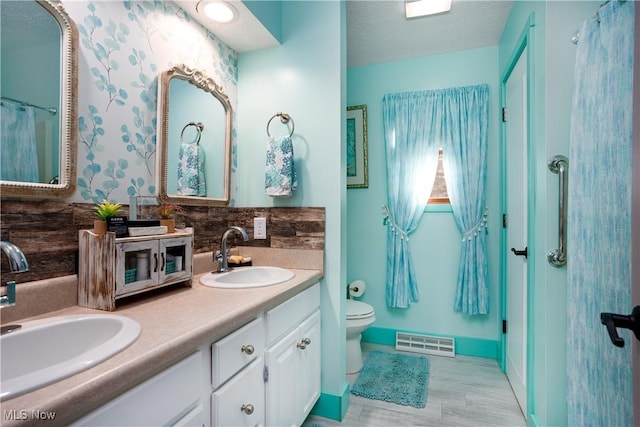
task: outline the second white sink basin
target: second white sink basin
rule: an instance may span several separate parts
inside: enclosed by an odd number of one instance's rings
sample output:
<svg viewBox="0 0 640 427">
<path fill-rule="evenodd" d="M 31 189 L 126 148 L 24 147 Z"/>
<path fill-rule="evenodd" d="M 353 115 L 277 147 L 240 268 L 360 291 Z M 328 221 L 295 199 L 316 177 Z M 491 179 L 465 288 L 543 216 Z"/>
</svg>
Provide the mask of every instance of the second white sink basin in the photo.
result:
<svg viewBox="0 0 640 427">
<path fill-rule="evenodd" d="M 210 273 L 203 275 L 200 279 L 200 283 L 205 286 L 220 288 L 248 288 L 268 286 L 280 283 L 292 279 L 295 275 L 292 271 L 280 267 L 262 266 L 256 266 L 254 267 L 241 267 L 225 273 Z"/>
<path fill-rule="evenodd" d="M 123 316 L 108 314 L 86 314 L 55 317 L 21 323 L 21 328 L 0 337 L 0 400 L 5 400 L 54 382 L 87 369 L 103 361 L 121 351 L 137 339 L 141 330 L 140 324 L 134 320 Z"/>
</svg>

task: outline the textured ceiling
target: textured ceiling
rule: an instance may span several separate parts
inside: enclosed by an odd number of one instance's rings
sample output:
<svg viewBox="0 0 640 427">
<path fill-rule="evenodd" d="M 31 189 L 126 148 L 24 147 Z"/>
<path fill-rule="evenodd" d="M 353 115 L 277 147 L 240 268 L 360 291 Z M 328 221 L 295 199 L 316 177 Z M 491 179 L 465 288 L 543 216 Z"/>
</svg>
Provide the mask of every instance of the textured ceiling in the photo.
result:
<svg viewBox="0 0 640 427">
<path fill-rule="evenodd" d="M 346 0 L 347 37 L 347 66 L 352 67 L 436 54 L 484 47 L 498 44 L 499 38 L 514 0 L 452 0 L 452 8 L 450 12 L 433 16 L 416 18 L 408 20 L 404 17 L 404 0 Z M 196 13 L 195 6 L 198 0 L 173 0 L 238 53 L 275 46 L 277 42 L 239 0 L 227 0 L 234 4 L 240 13 L 239 20 L 230 24 L 215 24 L 204 19 Z"/>
<path fill-rule="evenodd" d="M 404 17 L 404 0 L 348 0 L 346 8 L 347 28 L 347 67 L 353 67 L 449 52 L 492 46 L 497 44 L 514 1 L 508 0 L 453 0 L 450 12 L 437 15 L 410 19 Z"/>
</svg>

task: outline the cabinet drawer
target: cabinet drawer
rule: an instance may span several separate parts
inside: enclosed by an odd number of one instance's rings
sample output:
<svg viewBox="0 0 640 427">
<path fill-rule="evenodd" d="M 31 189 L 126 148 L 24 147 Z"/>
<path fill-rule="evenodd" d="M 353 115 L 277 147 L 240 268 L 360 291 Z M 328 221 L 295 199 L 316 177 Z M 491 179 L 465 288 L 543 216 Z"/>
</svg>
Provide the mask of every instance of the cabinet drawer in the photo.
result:
<svg viewBox="0 0 640 427">
<path fill-rule="evenodd" d="M 263 325 L 262 317 L 256 319 L 222 339 L 216 342 L 212 346 L 212 383 L 213 389 L 217 388 L 245 366 L 262 354 L 265 346 L 264 340 Z"/>
<path fill-rule="evenodd" d="M 267 330 L 267 343 L 272 343 L 287 332 L 294 326 L 298 324 L 314 311 L 320 304 L 320 287 L 318 282 L 309 288 L 275 308 L 267 312 L 266 316 Z"/>
<path fill-rule="evenodd" d="M 251 426 L 264 425 L 264 397 L 263 360 L 261 356 L 227 383 L 212 394 L 212 425 L 217 426 Z"/>
<path fill-rule="evenodd" d="M 84 426 L 118 426 L 169 425 L 183 417 L 199 405 L 202 398 L 202 355 L 199 351 L 128 391 L 72 424 L 73 427 Z"/>
</svg>

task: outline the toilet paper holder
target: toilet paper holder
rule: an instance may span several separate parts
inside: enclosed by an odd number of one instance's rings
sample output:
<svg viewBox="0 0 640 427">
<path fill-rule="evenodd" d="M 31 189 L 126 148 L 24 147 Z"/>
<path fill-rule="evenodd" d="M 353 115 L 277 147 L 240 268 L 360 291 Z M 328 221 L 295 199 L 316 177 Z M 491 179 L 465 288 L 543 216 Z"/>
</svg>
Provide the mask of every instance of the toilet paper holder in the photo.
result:
<svg viewBox="0 0 640 427">
<path fill-rule="evenodd" d="M 353 297 L 357 297 L 355 298 L 361 297 L 364 293 L 366 289 L 366 284 L 364 281 L 360 280 L 356 280 L 352 282 L 347 286 L 347 298 L 349 299 Z"/>
</svg>

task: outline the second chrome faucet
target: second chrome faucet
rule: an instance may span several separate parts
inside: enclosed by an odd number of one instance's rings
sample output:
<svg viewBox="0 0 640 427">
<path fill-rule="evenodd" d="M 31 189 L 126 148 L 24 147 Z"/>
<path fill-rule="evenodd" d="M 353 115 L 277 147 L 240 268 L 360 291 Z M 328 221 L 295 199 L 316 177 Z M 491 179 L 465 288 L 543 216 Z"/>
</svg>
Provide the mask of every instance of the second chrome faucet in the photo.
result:
<svg viewBox="0 0 640 427">
<path fill-rule="evenodd" d="M 29 271 L 29 265 L 25 256 L 21 249 L 13 243 L 6 241 L 0 241 L 0 248 L 2 252 L 6 257 L 8 261 L 10 272 L 16 273 Z M 16 297 L 16 282 L 12 280 L 6 283 L 6 295 L 0 297 L 0 306 L 15 305 Z"/>
<path fill-rule="evenodd" d="M 231 270 L 228 265 L 227 241 L 228 235 L 232 232 L 236 231 L 240 233 L 244 241 L 248 241 L 249 237 L 245 229 L 239 226 L 230 226 L 223 234 L 221 240 L 221 244 L 220 251 L 217 256 L 214 250 L 214 261 L 220 261 L 220 268 L 215 272 L 221 273 L 226 272 Z"/>
</svg>

